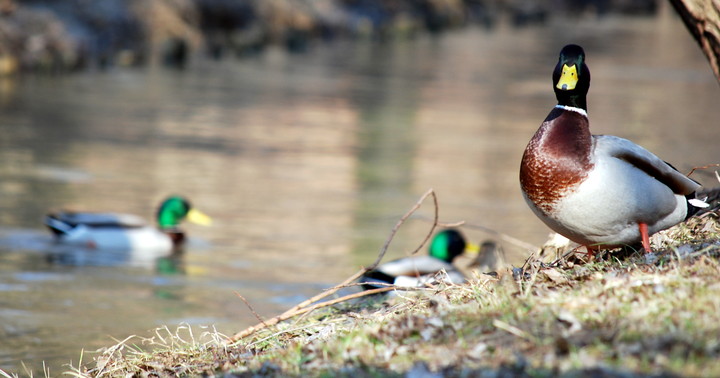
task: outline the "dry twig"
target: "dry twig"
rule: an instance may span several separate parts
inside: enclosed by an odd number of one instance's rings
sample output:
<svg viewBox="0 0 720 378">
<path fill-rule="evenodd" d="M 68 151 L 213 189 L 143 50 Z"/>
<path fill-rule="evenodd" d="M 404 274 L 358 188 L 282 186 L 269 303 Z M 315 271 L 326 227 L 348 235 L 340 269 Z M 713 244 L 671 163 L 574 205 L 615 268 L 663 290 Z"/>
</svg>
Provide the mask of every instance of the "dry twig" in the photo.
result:
<svg viewBox="0 0 720 378">
<path fill-rule="evenodd" d="M 696 170 L 703 169 L 707 169 L 713 167 L 720 167 L 720 164 L 708 164 L 708 165 L 693 167 L 691 171 L 686 174 L 687 177 L 691 176 Z"/>
<path fill-rule="evenodd" d="M 253 307 L 246 298 L 239 293 L 235 292 L 236 296 L 238 296 L 245 304 L 253 314 L 258 321 L 266 327 L 268 327 L 269 326 L 265 324 L 265 322 L 259 314 L 255 311 Z"/>
<path fill-rule="evenodd" d="M 464 221 L 452 223 L 439 223 L 435 217 L 435 224 L 442 227 L 456 227 L 463 226 L 467 228 L 476 229 L 496 236 L 503 241 L 529 251 L 536 251 L 540 249 L 539 247 L 516 238 L 509 235 L 481 225 Z M 418 216 L 415 218 L 422 220 L 429 220 L 426 216 Z"/>
<path fill-rule="evenodd" d="M 433 189 L 429 189 L 416 203 L 407 213 L 403 215 L 393 228 L 388 238 L 382 247 L 376 260 L 369 267 L 364 267 L 341 283 L 298 304 L 281 314 L 269 319 L 263 321 L 246 300 L 242 296 L 238 295 L 261 322 L 235 334 L 229 338 L 229 342 L 233 343 L 253 334 L 258 331 L 301 314 L 307 313 L 316 309 L 328 306 L 352 299 L 396 289 L 395 285 L 371 290 L 367 290 L 362 292 L 344 296 L 330 301 L 319 303 L 315 303 L 335 293 L 342 288 L 346 287 L 366 273 L 376 268 L 384 257 L 390 244 L 398 230 L 404 223 L 422 204 L 426 200 L 428 196 L 432 196 L 434 205 L 435 212 L 434 221 L 428 233 L 422 243 L 411 253 L 413 254 L 422 249 L 434 232 L 438 224 L 438 204 L 437 197 Z"/>
</svg>

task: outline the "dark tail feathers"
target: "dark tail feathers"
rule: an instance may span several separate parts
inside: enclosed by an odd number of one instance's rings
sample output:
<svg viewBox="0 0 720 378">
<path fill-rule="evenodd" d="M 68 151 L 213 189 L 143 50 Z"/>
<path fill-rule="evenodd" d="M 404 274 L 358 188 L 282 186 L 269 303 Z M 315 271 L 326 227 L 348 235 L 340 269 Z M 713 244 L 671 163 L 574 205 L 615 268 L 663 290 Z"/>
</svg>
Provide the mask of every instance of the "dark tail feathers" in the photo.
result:
<svg viewBox="0 0 720 378">
<path fill-rule="evenodd" d="M 685 219 L 695 216 L 703 215 L 702 214 L 720 209 L 720 187 L 716 187 L 714 188 L 706 189 L 687 195 L 686 197 L 688 201 L 688 213 Z M 692 203 L 698 200 L 705 203 L 709 206 L 704 207 L 693 204 Z"/>
</svg>

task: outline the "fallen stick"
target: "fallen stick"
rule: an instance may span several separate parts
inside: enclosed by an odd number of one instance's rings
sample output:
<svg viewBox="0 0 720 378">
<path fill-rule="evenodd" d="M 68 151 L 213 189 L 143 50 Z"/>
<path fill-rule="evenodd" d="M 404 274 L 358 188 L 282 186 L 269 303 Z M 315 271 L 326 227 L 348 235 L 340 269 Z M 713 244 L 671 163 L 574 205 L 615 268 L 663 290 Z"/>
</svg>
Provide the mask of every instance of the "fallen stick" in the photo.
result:
<svg viewBox="0 0 720 378">
<path fill-rule="evenodd" d="M 462 221 L 463 222 L 449 223 L 441 223 L 437 222 L 437 226 L 438 225 L 445 227 L 457 227 L 462 226 L 466 228 L 477 229 L 485 232 L 491 234 L 495 235 L 502 240 L 509 243 L 524 249 L 531 251 L 535 251 L 541 249 L 533 244 L 528 243 L 504 233 L 495 230 L 491 228 L 470 222 Z M 428 220 L 428 218 L 424 216 L 417 216 L 416 219 L 424 220 Z"/>
<path fill-rule="evenodd" d="M 685 175 L 688 177 L 693 174 L 696 170 L 705 169 L 716 167 L 720 167 L 720 164 L 709 164 L 707 165 L 694 167 Z"/>
<path fill-rule="evenodd" d="M 324 302 L 316 303 L 310 306 L 298 309 L 291 313 L 284 313 L 262 322 L 252 327 L 246 329 L 232 336 L 229 340 L 232 343 L 236 342 L 260 330 L 277 324 L 283 321 L 321 308 L 330 306 L 350 300 L 394 290 L 400 290 L 407 291 L 422 290 L 422 288 L 399 287 L 394 285 L 390 285 L 388 286 L 374 289 L 366 290 L 348 295 Z"/>
<path fill-rule="evenodd" d="M 316 309 L 360 297 L 392 290 L 397 288 L 392 286 L 369 290 L 359 293 L 349 295 L 326 302 L 313 304 L 333 294 L 359 278 L 366 273 L 376 268 L 384 257 L 390 244 L 398 230 L 413 213 L 419 209 L 428 196 L 432 196 L 435 210 L 434 221 L 428 233 L 422 243 L 410 254 L 414 254 L 421 250 L 433 234 L 438 224 L 439 211 L 437 197 L 433 189 L 429 189 L 416 203 L 408 212 L 403 215 L 393 228 L 389 236 L 382 247 L 376 260 L 369 267 L 364 267 L 341 283 L 310 298 L 294 306 L 281 314 L 264 321 L 258 316 L 248 302 L 241 295 L 240 297 L 261 322 L 235 334 L 228 339 L 229 343 L 234 343 L 253 334 L 258 331 L 274 325 L 298 315 L 309 312 Z"/>
</svg>

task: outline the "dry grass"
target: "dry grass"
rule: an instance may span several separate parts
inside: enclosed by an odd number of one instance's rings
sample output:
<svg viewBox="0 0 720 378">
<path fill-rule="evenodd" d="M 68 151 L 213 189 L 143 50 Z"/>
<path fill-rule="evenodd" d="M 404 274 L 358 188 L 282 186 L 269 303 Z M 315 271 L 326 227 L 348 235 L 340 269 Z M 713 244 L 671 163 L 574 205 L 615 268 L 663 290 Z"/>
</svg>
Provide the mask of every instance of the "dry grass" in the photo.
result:
<svg viewBox="0 0 720 378">
<path fill-rule="evenodd" d="M 469 284 L 436 287 L 416 292 L 400 292 L 392 298 L 378 297 L 325 309 L 269 327 L 229 345 L 225 337 L 214 332 L 195 337 L 184 326 L 174 332 L 162 327 L 151 339 L 130 338 L 100 352 L 95 358 L 94 365 L 75 369 L 69 373 L 83 377 L 131 375 L 144 376 L 207 375 L 217 374 L 275 376 L 397 376 L 411 371 L 415 373 L 438 372 L 445 376 L 471 376 L 481 373 L 488 376 L 648 376 L 720 376 L 720 297 L 715 293 L 720 287 L 720 237 L 719 212 L 706 214 L 653 237 L 654 246 L 660 252 L 648 256 L 634 253 L 622 258 L 615 254 L 606 254 L 596 261 L 581 263 L 573 256 L 551 264 L 529 259 L 524 269 L 474 277 Z"/>
</svg>

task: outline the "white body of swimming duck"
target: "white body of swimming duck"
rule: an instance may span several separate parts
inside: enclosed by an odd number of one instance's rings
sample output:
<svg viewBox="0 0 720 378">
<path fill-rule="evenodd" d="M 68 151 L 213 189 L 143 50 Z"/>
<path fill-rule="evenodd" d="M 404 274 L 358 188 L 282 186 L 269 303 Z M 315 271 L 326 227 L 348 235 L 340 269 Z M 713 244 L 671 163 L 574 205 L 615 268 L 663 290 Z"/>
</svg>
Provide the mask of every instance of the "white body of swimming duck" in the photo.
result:
<svg viewBox="0 0 720 378">
<path fill-rule="evenodd" d="M 89 250 L 99 250 L 113 252 L 126 252 L 149 259 L 171 255 L 184 241 L 184 234 L 178 224 L 185 219 L 198 224 L 209 224 L 210 218 L 193 208 L 187 200 L 181 197 L 173 196 L 163 202 L 157 212 L 158 228 L 150 226 L 140 217 L 128 214 L 81 212 L 61 211 L 48 214 L 44 220 L 45 225 L 53 232 L 58 243 L 66 246 L 83 248 Z"/>
<path fill-rule="evenodd" d="M 695 205 L 704 206 L 700 200 L 689 200 L 700 185 L 679 172 L 652 153 L 628 140 L 614 136 L 590 134 L 586 98 L 590 82 L 590 73 L 587 67 L 583 49 L 575 44 L 563 47 L 553 74 L 553 82 L 558 104 L 548 115 L 525 149 L 520 168 L 520 181 L 524 197 L 535 214 L 554 231 L 584 246 L 612 247 L 642 242 L 646 251 L 650 252 L 649 235 L 672 226 L 684 220 L 695 211 Z"/>
<path fill-rule="evenodd" d="M 416 287 L 425 285 L 434 281 L 439 272 L 444 272 L 445 274 L 438 277 L 448 283 L 460 284 L 465 282 L 465 276 L 452 264 L 431 256 L 425 255 L 423 256 L 412 256 L 398 260 L 388 262 L 380 266 L 377 270 L 385 274 L 394 278 L 392 283 L 397 286 L 410 287 Z"/>
<path fill-rule="evenodd" d="M 465 282 L 465 276 L 451 263 L 455 258 L 464 253 L 470 246 L 461 233 L 454 229 L 446 229 L 435 235 L 429 246 L 428 255 L 410 256 L 382 264 L 372 271 L 366 273 L 363 279 L 366 288 L 375 287 L 370 283 L 377 282 L 407 287 L 413 287 L 422 286 L 435 280 L 435 276 L 443 270 L 446 274 L 443 278 L 446 282 L 459 284 Z"/>
</svg>

